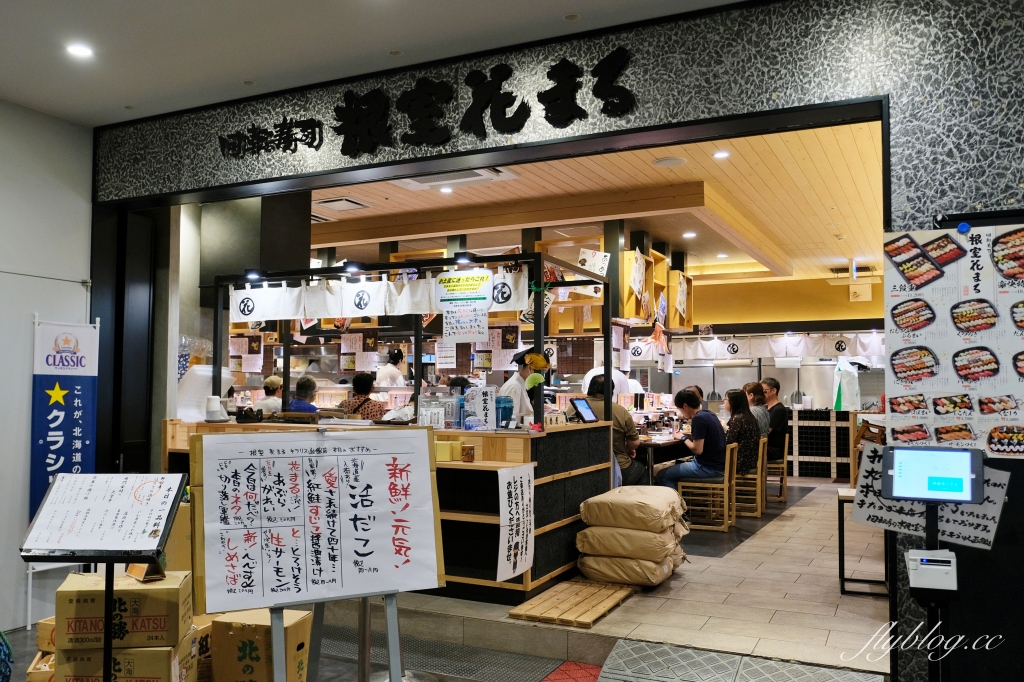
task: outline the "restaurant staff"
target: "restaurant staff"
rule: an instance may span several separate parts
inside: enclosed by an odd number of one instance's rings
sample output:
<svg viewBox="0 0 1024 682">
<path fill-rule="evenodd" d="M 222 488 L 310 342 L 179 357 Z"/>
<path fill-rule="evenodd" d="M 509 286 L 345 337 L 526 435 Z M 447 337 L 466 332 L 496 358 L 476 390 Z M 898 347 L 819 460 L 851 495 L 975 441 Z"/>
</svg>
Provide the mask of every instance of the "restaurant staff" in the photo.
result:
<svg viewBox="0 0 1024 682">
<path fill-rule="evenodd" d="M 378 387 L 401 387 L 406 385 L 403 373 L 397 366 L 404 358 L 404 354 L 402 350 L 398 348 L 393 348 L 388 350 L 388 364 L 382 368 L 378 369 L 375 384 Z"/>
<path fill-rule="evenodd" d="M 550 365 L 546 357 L 542 354 L 538 353 L 531 347 L 516 354 L 513 359 L 519 369 L 500 389 L 498 395 L 511 397 L 513 401 L 513 416 L 518 420 L 523 416 L 533 417 L 534 413 L 533 406 L 527 391 L 526 380 L 535 370 L 540 371 L 548 369 Z"/>
<path fill-rule="evenodd" d="M 631 393 L 628 377 L 622 371 L 612 368 L 613 392 L 613 396 Z M 599 375 L 604 376 L 605 372 L 604 366 L 602 365 L 592 369 L 585 374 L 582 384 L 582 392 L 589 394 L 589 387 L 591 382 L 594 377 Z"/>
</svg>

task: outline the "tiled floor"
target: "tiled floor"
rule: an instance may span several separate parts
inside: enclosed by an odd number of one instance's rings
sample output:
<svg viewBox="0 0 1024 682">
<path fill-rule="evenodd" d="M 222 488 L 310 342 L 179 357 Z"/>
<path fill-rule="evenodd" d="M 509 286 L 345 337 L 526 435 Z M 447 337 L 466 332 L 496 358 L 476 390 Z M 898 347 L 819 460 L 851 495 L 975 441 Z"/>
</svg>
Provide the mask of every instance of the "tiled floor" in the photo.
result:
<svg viewBox="0 0 1024 682">
<path fill-rule="evenodd" d="M 541 682 L 597 682 L 599 676 L 601 672 L 601 667 L 576 662 L 566 661 Z"/>
</svg>

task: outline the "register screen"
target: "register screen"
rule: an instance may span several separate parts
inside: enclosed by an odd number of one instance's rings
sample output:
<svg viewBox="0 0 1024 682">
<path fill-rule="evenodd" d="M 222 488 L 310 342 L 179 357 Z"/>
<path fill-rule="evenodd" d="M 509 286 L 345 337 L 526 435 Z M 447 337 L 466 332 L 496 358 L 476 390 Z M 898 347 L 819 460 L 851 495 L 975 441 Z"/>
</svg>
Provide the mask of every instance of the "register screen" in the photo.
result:
<svg viewBox="0 0 1024 682">
<path fill-rule="evenodd" d="M 928 450 L 901 448 L 894 448 L 893 453 L 893 472 L 892 491 L 893 497 L 946 502 L 969 501 L 971 497 L 971 452 L 962 450 Z"/>
</svg>

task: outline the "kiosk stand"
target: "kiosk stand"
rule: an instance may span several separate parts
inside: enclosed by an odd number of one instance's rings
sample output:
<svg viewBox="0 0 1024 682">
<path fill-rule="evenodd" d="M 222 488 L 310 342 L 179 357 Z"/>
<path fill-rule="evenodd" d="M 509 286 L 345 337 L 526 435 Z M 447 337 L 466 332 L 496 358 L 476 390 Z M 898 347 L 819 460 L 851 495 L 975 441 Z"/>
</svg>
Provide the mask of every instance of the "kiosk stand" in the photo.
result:
<svg viewBox="0 0 1024 682">
<path fill-rule="evenodd" d="M 114 568 L 118 564 L 149 564 L 158 566 L 184 491 L 185 476 L 181 474 L 150 475 L 146 474 L 58 474 L 50 486 L 30 526 L 21 550 L 22 561 L 36 563 L 95 563 L 105 565 L 104 599 L 103 682 L 113 682 L 113 653 Z"/>
<path fill-rule="evenodd" d="M 911 595 L 927 610 L 927 625 L 929 633 L 938 627 L 944 639 L 948 634 L 948 623 L 942 617 L 950 601 L 956 597 L 957 586 L 956 555 L 949 549 L 939 549 L 939 508 L 941 504 L 980 504 L 984 498 L 984 452 L 979 449 L 961 449 L 929 446 L 919 447 L 888 446 L 883 449 L 882 497 L 886 499 L 920 502 L 925 504 L 925 550 L 911 550 L 905 553 Z M 928 677 L 930 682 L 950 682 L 948 657 L 936 660 L 929 656 Z"/>
</svg>

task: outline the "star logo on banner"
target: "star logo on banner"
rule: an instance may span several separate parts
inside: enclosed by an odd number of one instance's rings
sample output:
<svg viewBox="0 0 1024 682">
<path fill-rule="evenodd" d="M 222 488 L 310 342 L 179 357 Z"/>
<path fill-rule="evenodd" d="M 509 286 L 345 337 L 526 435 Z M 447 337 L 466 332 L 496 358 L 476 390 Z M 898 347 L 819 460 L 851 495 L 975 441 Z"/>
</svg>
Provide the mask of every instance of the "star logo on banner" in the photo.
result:
<svg viewBox="0 0 1024 682">
<path fill-rule="evenodd" d="M 70 390 L 62 390 L 58 382 L 55 382 L 55 387 L 51 390 L 45 390 L 44 392 L 50 396 L 50 400 L 48 405 L 52 405 L 57 402 L 63 405 L 65 404 L 64 397 Z"/>
</svg>

